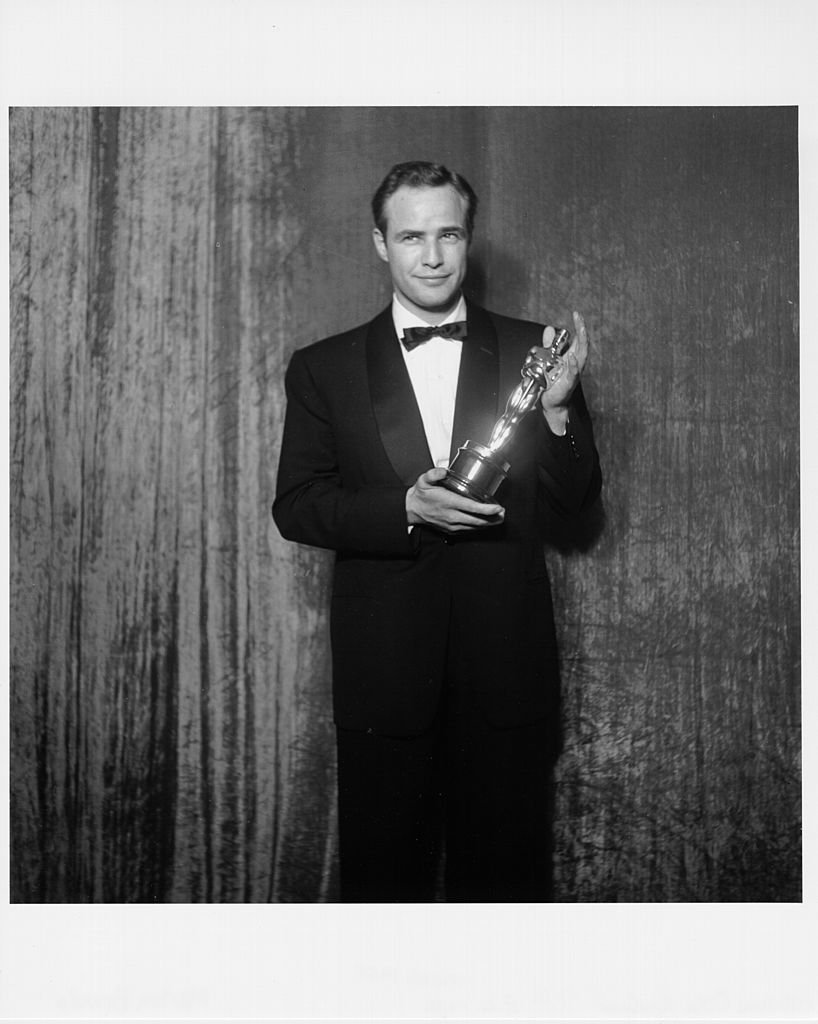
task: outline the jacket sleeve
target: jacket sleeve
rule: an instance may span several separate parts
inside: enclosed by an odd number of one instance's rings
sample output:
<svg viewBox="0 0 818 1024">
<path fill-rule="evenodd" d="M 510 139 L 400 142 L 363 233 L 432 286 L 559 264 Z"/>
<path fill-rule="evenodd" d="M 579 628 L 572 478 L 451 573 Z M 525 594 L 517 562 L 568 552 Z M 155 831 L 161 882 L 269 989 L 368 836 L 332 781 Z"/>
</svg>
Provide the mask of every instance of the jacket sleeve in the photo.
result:
<svg viewBox="0 0 818 1024">
<path fill-rule="evenodd" d="M 332 415 L 303 353 L 297 350 L 292 357 L 285 378 L 287 404 L 275 499 L 272 510 L 274 520 L 284 539 L 344 552 L 409 557 L 417 551 L 417 537 L 408 530 L 405 506 L 406 488 L 402 483 L 351 487 L 342 477 Z"/>
<path fill-rule="evenodd" d="M 560 436 L 553 434 L 543 416 L 539 413 L 541 440 L 540 438 L 539 481 L 542 498 L 553 512 L 564 518 L 574 518 L 591 506 L 601 493 L 602 479 L 598 453 L 595 445 L 591 420 L 581 387 L 579 384 L 574 393 L 569 410 L 569 421 L 566 435 Z"/>
</svg>

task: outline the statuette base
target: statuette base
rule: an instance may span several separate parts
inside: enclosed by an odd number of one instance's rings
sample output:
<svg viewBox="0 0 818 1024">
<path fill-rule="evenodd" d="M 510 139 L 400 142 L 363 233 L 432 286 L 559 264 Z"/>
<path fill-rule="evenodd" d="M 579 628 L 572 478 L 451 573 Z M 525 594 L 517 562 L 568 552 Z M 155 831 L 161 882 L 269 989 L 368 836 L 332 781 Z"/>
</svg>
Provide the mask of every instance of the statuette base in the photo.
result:
<svg viewBox="0 0 818 1024">
<path fill-rule="evenodd" d="M 447 476 L 442 482 L 442 486 L 482 503 L 493 503 L 496 491 L 505 479 L 510 468 L 510 464 L 501 459 L 486 446 L 468 440 L 458 451 L 448 470 Z"/>
</svg>

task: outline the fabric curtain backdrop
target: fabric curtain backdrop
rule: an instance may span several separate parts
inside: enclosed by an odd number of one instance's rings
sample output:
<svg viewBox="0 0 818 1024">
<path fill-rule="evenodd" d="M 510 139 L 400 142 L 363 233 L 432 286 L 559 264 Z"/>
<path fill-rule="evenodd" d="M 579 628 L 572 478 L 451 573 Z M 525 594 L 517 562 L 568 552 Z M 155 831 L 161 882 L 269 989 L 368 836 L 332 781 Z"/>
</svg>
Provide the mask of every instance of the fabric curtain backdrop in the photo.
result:
<svg viewBox="0 0 818 1024">
<path fill-rule="evenodd" d="M 327 626 L 331 555 L 281 541 L 270 517 L 284 408 L 283 372 L 292 350 L 370 317 L 388 301 L 390 286 L 370 241 L 369 197 L 387 169 L 400 159 L 436 159 L 466 174 L 481 197 L 469 288 L 497 312 L 568 325 L 574 307 L 586 314 L 593 343 L 585 382 L 606 477 L 604 530 L 590 551 L 549 550 L 562 652 L 565 749 L 556 771 L 555 884 L 560 901 L 795 901 L 801 898 L 797 111 L 793 108 L 665 109 L 478 108 L 19 109 L 11 111 L 11 882 L 14 902 L 299 902 L 337 899 L 334 755 Z"/>
</svg>

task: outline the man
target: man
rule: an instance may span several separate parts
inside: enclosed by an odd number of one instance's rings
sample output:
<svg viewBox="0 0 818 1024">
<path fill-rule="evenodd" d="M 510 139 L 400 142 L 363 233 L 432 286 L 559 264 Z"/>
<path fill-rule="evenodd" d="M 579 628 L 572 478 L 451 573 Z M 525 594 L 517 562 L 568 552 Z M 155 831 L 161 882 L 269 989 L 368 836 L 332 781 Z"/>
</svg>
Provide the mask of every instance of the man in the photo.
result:
<svg viewBox="0 0 818 1024">
<path fill-rule="evenodd" d="M 494 502 L 480 503 L 441 486 L 447 464 L 466 439 L 486 443 L 532 346 L 541 359 L 554 330 L 487 312 L 461 294 L 478 199 L 465 179 L 436 164 L 413 162 L 394 166 L 373 197 L 375 249 L 391 273 L 394 301 L 373 321 L 294 353 L 286 377 L 288 405 L 273 515 L 284 538 L 337 551 L 331 610 L 334 710 L 338 744 L 341 900 L 432 900 L 440 887 L 440 848 L 444 849 L 446 900 L 546 900 L 550 869 L 547 797 L 558 732 L 559 682 L 552 606 L 542 547 L 549 519 L 574 517 L 599 494 L 601 478 L 591 425 L 579 382 L 588 347 L 584 320 L 574 313 L 574 337 L 555 381 L 520 424 L 507 457 L 512 467 Z M 434 336 L 415 345 L 413 328 L 452 325 L 449 337 Z"/>
</svg>

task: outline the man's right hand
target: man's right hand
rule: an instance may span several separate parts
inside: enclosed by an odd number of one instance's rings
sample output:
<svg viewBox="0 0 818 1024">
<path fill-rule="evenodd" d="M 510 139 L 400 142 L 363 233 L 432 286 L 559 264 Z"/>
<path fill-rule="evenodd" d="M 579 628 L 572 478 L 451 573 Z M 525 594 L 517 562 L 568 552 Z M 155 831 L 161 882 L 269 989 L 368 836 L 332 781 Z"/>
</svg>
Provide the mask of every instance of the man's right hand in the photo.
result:
<svg viewBox="0 0 818 1024">
<path fill-rule="evenodd" d="M 411 525 L 427 525 L 447 533 L 471 530 L 502 524 L 506 511 L 499 504 L 478 502 L 440 486 L 440 481 L 444 479 L 447 471 L 442 468 L 433 468 L 421 474 L 413 486 L 407 491 L 406 498 L 407 521 Z"/>
</svg>

